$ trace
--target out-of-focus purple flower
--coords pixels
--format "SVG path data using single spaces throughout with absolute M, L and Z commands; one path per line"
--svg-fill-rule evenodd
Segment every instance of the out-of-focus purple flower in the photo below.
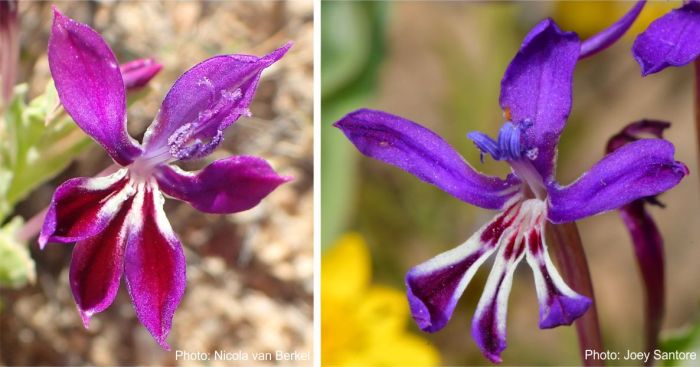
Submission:
M 0 3 L 0 106 L 9 103 L 16 76 L 19 53 L 19 33 L 18 2 L 15 0 L 2 0 Z
M 277 187 L 292 178 L 277 175 L 268 163 L 259 157 L 235 156 L 215 161 L 199 172 L 189 173 L 169 164 L 176 161 L 206 156 L 222 141 L 223 131 L 241 116 L 246 115 L 263 70 L 282 58 L 292 44 L 288 44 L 262 57 L 235 54 L 212 57 L 193 67 L 177 80 L 165 98 L 154 122 L 147 131 L 142 146 L 128 135 L 126 129 L 126 106 L 124 77 L 112 51 L 99 34 L 86 25 L 66 17 L 54 8 L 54 20 L 49 43 L 49 64 L 60 99 L 65 109 L 80 127 L 104 148 L 122 168 L 108 177 L 74 178 L 62 184 L 54 193 L 39 239 L 42 249 L 47 242 L 76 243 L 70 267 L 70 285 L 86 328 L 92 315 L 105 309 L 113 302 L 123 273 L 138 318 L 162 347 L 169 349 L 166 339 L 171 327 L 172 318 L 185 290 L 185 260 L 181 244 L 173 231 L 163 210 L 163 193 L 184 201 L 207 213 L 231 213 L 250 209 Z
M 364 109 L 350 113 L 335 124 L 363 154 L 396 166 L 466 202 L 484 208 L 502 211 L 492 221 L 486 224 L 463 244 L 411 269 L 405 278 L 412 316 L 423 331 L 434 332 L 443 328 L 451 317 L 458 301 L 479 266 L 492 254 L 496 253 L 496 259 L 472 320 L 472 335 L 484 355 L 493 362 L 501 362 L 500 354 L 506 347 L 506 313 L 513 273 L 518 263 L 525 258 L 533 271 L 540 308 L 539 323 L 541 329 L 570 324 L 589 308 L 591 301 L 567 286 L 550 259 L 544 237 L 545 221 L 556 223 L 569 222 L 618 208 L 640 198 L 658 194 L 675 186 L 689 172 L 683 163 L 674 161 L 674 145 L 662 139 L 646 139 L 633 142 L 606 156 L 572 184 L 563 187 L 555 179 L 554 170 L 558 140 L 571 109 L 573 72 L 581 51 L 581 43 L 574 33 L 564 32 L 551 20 L 544 20 L 535 26 L 525 38 L 519 51 L 506 71 L 501 86 L 500 104 L 507 120 L 495 140 L 477 131 L 467 135 L 483 153 L 510 164 L 513 172 L 504 179 L 485 175 L 475 170 L 447 142 L 431 131 L 411 121 L 383 112 Z
M 630 233 L 641 274 L 644 281 L 646 297 L 645 304 L 646 313 L 645 322 L 647 351 L 652 351 L 657 348 L 658 338 L 664 310 L 665 296 L 664 285 L 665 281 L 663 239 L 659 230 L 654 221 L 646 209 L 647 204 L 663 206 L 654 195 L 637 199 L 619 208 L 619 213 Z M 670 127 L 670 123 L 666 122 L 650 120 L 642 120 L 628 125 L 621 131 L 609 139 L 606 149 L 608 154 L 630 143 L 640 140 L 642 135 L 648 135 L 661 138 L 664 130 Z
M 673 10 L 651 23 L 647 29 L 637 36 L 632 48 L 633 55 L 641 67 L 643 76 L 658 72 L 669 66 L 683 66 L 695 60 L 700 54 L 700 1 L 690 0 L 681 7 Z
M 143 58 L 134 60 L 120 65 L 120 69 L 127 91 L 139 89 L 143 87 L 162 69 L 162 65 L 152 58 Z

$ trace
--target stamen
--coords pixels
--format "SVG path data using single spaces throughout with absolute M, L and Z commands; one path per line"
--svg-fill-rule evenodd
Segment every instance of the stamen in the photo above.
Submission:
M 514 125 L 510 122 L 506 122 L 502 127 L 499 132 L 498 141 L 499 139 L 499 146 L 502 152 L 511 160 L 516 160 L 521 157 L 520 134 L 520 130 Z
M 204 110 L 199 113 L 196 121 L 185 124 L 178 128 L 168 139 L 169 154 L 173 157 L 179 160 L 193 159 L 205 156 L 212 152 L 220 143 L 223 139 L 223 130 L 238 116 L 242 115 L 249 116 L 250 112 L 245 108 L 240 108 L 235 106 L 243 96 L 242 92 L 239 88 L 231 90 L 221 90 L 220 97 L 213 108 Z M 208 85 L 205 79 L 202 85 Z M 209 138 L 209 142 L 204 141 Z
M 484 153 L 488 153 L 496 160 L 500 160 L 502 156 L 501 150 L 499 148 L 499 144 L 487 135 L 481 132 L 475 131 L 476 132 L 471 132 L 466 136 L 471 140 L 472 140 L 477 147 L 481 152 L 481 162 L 483 163 L 483 159 Z
M 506 122 L 500 129 L 497 142 L 487 135 L 478 131 L 469 133 L 467 137 L 472 140 L 482 153 L 482 163 L 484 153 L 488 153 L 496 160 L 517 160 L 521 158 L 524 152 L 523 148 L 520 141 L 521 137 L 521 126 L 517 126 L 510 122 Z

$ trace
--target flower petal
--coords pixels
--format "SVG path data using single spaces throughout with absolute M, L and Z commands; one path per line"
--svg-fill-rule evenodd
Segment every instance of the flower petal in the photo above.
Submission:
M 573 221 L 603 212 L 615 209 L 642 197 L 657 195 L 677 185 L 683 177 L 688 174 L 688 169 L 684 164 L 673 159 L 674 145 L 662 139 L 643 139 L 626 145 L 607 155 L 576 181 L 564 188 L 555 183 L 550 184 L 548 188 L 549 202 L 548 218 L 555 223 L 560 223 Z
M 380 111 L 362 109 L 348 114 L 333 125 L 340 129 L 363 154 L 396 166 L 439 188 L 463 201 L 488 209 L 502 209 L 507 201 L 518 192 L 520 181 L 512 174 L 504 180 L 494 177 L 484 175 L 476 171 L 443 139 L 431 131 L 411 121 Z
M 548 254 L 543 234 L 544 223 L 538 227 L 533 228 L 526 235 L 526 257 L 534 276 L 537 295 L 540 306 L 539 324 L 540 328 L 551 328 L 562 325 L 569 325 L 587 311 L 591 304 L 591 300 L 573 291 L 563 280 L 554 266 Z
M 671 11 L 653 22 L 643 33 L 639 34 L 634 43 L 632 49 L 633 55 L 641 67 L 643 76 L 658 72 L 669 66 L 682 66 L 695 60 L 700 54 L 700 2 L 694 1 L 689 1 L 682 7 Z
M 126 169 L 122 169 L 109 176 L 96 178 L 73 178 L 63 183 L 55 192 L 45 218 L 39 239 L 41 249 L 49 242 L 69 243 L 83 240 L 98 234 L 106 228 L 109 223 L 121 208 L 124 202 L 133 192 L 126 176 Z
M 628 143 L 639 140 L 641 134 L 650 134 L 652 137 L 661 138 L 664 130 L 670 127 L 670 123 L 668 122 L 656 120 L 649 120 L 646 119 L 628 124 L 623 130 L 609 139 L 606 148 L 606 153 L 609 153 Z
M 423 331 L 434 332 L 444 327 L 449 320 L 459 299 L 478 268 L 490 254 L 494 252 L 500 243 L 503 233 L 512 223 L 518 212 L 518 207 L 511 207 L 484 226 L 461 245 L 437 256 L 413 268 L 407 273 L 405 281 L 412 316 Z
M 511 287 L 513 274 L 518 264 L 524 256 L 525 241 L 516 229 L 505 234 L 504 238 L 472 320 L 472 335 L 484 356 L 496 364 L 501 362 L 500 354 L 506 347 L 506 327 L 507 305 Z
M 647 351 L 653 351 L 658 345 L 658 339 L 664 312 L 665 290 L 664 281 L 665 275 L 663 239 L 659 230 L 653 219 L 646 209 L 644 200 L 636 200 L 620 208 L 619 212 L 631 235 L 634 249 L 641 275 L 644 281 L 645 291 L 645 337 L 647 345 Z
M 657 225 L 644 206 L 649 203 L 660 205 L 653 196 L 636 200 L 620 208 L 619 212 L 631 235 L 637 262 L 645 285 L 645 328 L 646 350 L 651 352 L 658 347 L 658 335 L 660 331 L 664 310 L 665 298 L 664 283 L 665 273 L 663 239 Z M 670 123 L 661 121 L 643 120 L 628 125 L 619 133 L 610 138 L 606 148 L 606 152 L 611 152 L 631 142 L 639 140 L 641 134 L 648 134 L 662 139 L 664 130 L 670 127 Z
M 127 91 L 138 89 L 146 85 L 155 75 L 159 73 L 163 66 L 154 59 L 152 58 L 145 58 L 141 59 L 137 59 L 120 65 L 120 71 L 122 75 L 124 84 Z
M 175 311 L 184 293 L 186 281 L 186 263 L 181 243 L 173 232 L 162 208 L 164 199 L 157 188 L 143 187 L 138 190 L 131 215 L 126 221 L 129 227 L 125 258 L 125 274 L 127 287 L 138 318 L 160 345 L 167 350 L 171 349 L 166 341 Z
M 500 105 L 512 122 L 523 125 L 524 144 L 527 149 L 537 149 L 537 154 L 530 158 L 545 182 L 552 176 L 557 143 L 571 109 L 573 76 L 574 68 L 579 57 L 580 43 L 577 35 L 572 32 L 564 32 L 550 19 L 546 19 L 534 27 L 523 41 L 521 48 L 505 72 L 501 85 Z
M 266 161 L 258 157 L 246 156 L 233 156 L 215 161 L 197 173 L 186 172 L 174 166 L 163 166 L 156 172 L 156 177 L 161 188 L 166 194 L 189 203 L 198 210 L 209 213 L 232 213 L 247 210 L 255 206 L 265 197 L 280 185 L 291 180 L 291 176 L 279 176 Z
M 581 49 L 579 58 L 582 59 L 593 55 L 605 49 L 610 46 L 623 36 L 632 25 L 639 15 L 644 7 L 646 0 L 638 1 L 627 13 L 611 26 L 583 41 L 581 45 Z
M 124 248 L 127 235 L 127 226 L 125 225 L 131 209 L 133 196 L 124 205 L 105 229 L 98 234 L 87 239 L 77 242 L 72 255 L 69 276 L 72 292 L 83 321 L 85 327 L 88 328 L 90 317 L 94 314 L 105 310 L 113 301 L 117 293 L 119 286 L 124 264 Z
M 141 148 L 126 132 L 126 109 L 125 88 L 116 58 L 109 47 L 99 34 L 86 25 L 64 16 L 54 6 L 54 20 L 48 47 L 48 56 L 51 73 L 62 104 L 81 129 L 102 145 L 114 160 L 123 166 L 128 165 L 141 153 Z
M 248 109 L 256 90 L 259 79 L 263 70 L 282 58 L 291 46 L 291 42 L 267 55 L 260 57 L 245 55 L 229 55 L 217 56 L 204 61 L 184 73 L 175 83 L 168 93 L 153 124 L 147 130 L 144 141 L 146 151 L 145 155 L 150 158 L 163 155 L 180 159 L 189 159 L 205 156 L 219 144 L 224 130 L 236 121 L 240 116 L 249 114 Z

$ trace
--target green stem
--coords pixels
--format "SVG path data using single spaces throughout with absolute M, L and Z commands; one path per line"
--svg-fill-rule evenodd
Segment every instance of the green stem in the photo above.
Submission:
M 558 224 L 556 225 L 547 223 L 546 236 L 550 250 L 557 262 L 558 269 L 566 283 L 577 292 L 591 299 L 592 304 L 588 311 L 574 323 L 578 334 L 581 357 L 583 366 L 604 366 L 604 361 L 597 358 L 586 357 L 586 351 L 596 351 L 600 353 L 604 352 L 597 313 L 595 299 L 587 261 L 582 245 L 578 230 L 575 223 Z

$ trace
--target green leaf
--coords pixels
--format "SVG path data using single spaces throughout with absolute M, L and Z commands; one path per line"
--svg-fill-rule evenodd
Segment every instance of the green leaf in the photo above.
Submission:
M 3 149 L 0 161 L 0 180 L 8 180 L 9 184 L 5 185 L 0 197 L 0 221 L 11 211 L 15 204 L 23 199 L 38 186 L 52 178 L 66 168 L 76 155 L 90 145 L 91 141 L 59 106 L 57 93 L 52 83 L 49 83 L 44 93 L 26 104 L 27 86 L 23 84 L 15 87 L 14 98 L 5 115 L 6 135 L 4 141 L 8 143 Z
M 700 356 L 700 317 L 696 316 L 695 321 L 682 330 L 663 338 L 660 344 L 660 351 L 667 353 L 671 358 L 660 360 L 661 364 L 665 366 L 696 366 L 698 362 L 698 356 Z M 695 359 L 674 359 L 678 352 L 685 353 L 695 353 Z
M 34 283 L 36 277 L 35 268 L 35 264 L 30 256 L 27 245 L 28 244 L 19 242 L 15 237 L 15 235 L 23 223 L 21 217 L 16 217 L 0 229 L 0 286 L 18 288 L 30 283 Z

